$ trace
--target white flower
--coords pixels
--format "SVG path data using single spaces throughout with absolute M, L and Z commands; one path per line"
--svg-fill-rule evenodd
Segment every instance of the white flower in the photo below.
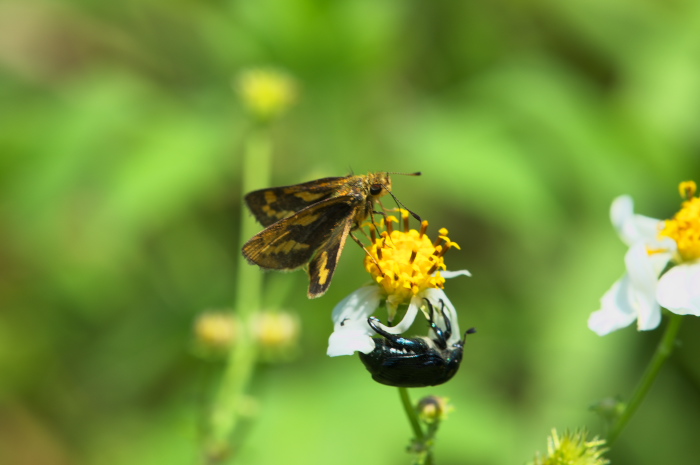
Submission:
M 618 197 L 613 203 L 611 209 L 611 220 L 621 239 L 630 247 L 625 256 L 626 272 L 601 299 L 601 309 L 591 314 L 588 323 L 590 329 L 601 336 L 629 325 L 637 319 L 638 330 L 654 330 L 660 323 L 662 306 L 677 314 L 700 315 L 700 213 L 700 199 L 691 196 L 695 193 L 694 182 L 691 188 L 682 182 L 681 191 L 686 193 L 688 199 L 673 219 L 665 221 L 634 214 L 632 199 L 628 196 Z M 664 273 L 669 264 L 675 265 Z
M 374 350 L 375 344 L 372 338 L 376 333 L 369 325 L 367 321 L 377 310 L 384 296 L 380 287 L 375 285 L 368 285 L 356 290 L 338 304 L 333 311 L 334 332 L 330 335 L 327 355 L 332 357 L 344 355 L 351 355 L 358 351 L 366 354 Z M 439 310 L 444 302 L 445 314 L 451 325 L 452 333 L 447 341 L 448 346 L 458 342 L 462 336 L 459 327 L 456 310 L 442 289 L 430 288 L 412 297 L 404 318 L 396 326 L 388 326 L 378 323 L 381 328 L 392 334 L 401 334 L 410 328 L 419 312 L 425 305 L 424 298 L 428 300 L 435 310 Z M 435 319 L 439 327 L 445 328 L 444 321 L 441 316 Z
M 442 289 L 446 278 L 469 274 L 467 270 L 450 272 L 445 269 L 444 255 L 451 247 L 460 248 L 457 244 L 449 240 L 446 229 L 439 230 L 439 238 L 434 244 L 426 234 L 428 223 L 424 220 L 420 231 L 409 230 L 405 221 L 405 231 L 392 230 L 391 223 L 387 222 L 387 230 L 377 237 L 375 230 L 371 230 L 372 244 L 368 249 L 365 266 L 372 276 L 374 282 L 357 290 L 341 301 L 333 311 L 334 332 L 330 335 L 327 355 L 332 356 L 351 355 L 356 351 L 368 354 L 376 347 L 372 336 L 377 335 L 368 323 L 368 318 L 373 315 L 384 301 L 389 321 L 393 319 L 399 306 L 408 304 L 407 312 L 400 322 L 393 326 L 378 325 L 388 333 L 401 334 L 408 330 L 421 309 L 430 320 L 426 299 L 435 310 L 434 321 L 441 328 L 445 328 L 445 322 L 440 311 L 444 304 L 445 315 L 452 327 L 452 332 L 446 343 L 453 344 L 461 340 L 456 310 Z M 432 337 L 436 336 L 431 328 Z

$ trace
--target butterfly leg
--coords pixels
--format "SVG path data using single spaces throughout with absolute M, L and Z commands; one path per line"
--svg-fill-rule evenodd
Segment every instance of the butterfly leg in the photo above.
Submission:
M 362 248 L 367 255 L 374 263 L 382 276 L 386 276 L 385 275 L 376 259 L 369 251 L 361 241 L 352 233 L 350 233 L 350 235 L 355 242 Z

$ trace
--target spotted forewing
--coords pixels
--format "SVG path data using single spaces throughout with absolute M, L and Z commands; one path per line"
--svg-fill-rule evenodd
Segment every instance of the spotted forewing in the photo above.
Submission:
M 242 253 L 249 262 L 265 269 L 292 270 L 308 264 L 309 284 L 308 297 L 313 298 L 323 295 L 327 290 L 348 236 L 356 228 L 371 214 L 375 200 L 388 192 L 392 188 L 388 173 L 380 172 L 366 175 L 355 175 L 327 178 L 295 185 L 258 190 L 245 195 L 245 201 L 256 218 L 266 228 L 252 238 L 243 246 Z

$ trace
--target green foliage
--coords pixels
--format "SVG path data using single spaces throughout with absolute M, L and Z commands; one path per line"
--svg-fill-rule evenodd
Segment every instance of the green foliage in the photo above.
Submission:
M 474 276 L 447 282 L 446 291 L 460 312 L 461 326 L 479 328 L 468 342 L 460 373 L 448 384 L 421 392 L 449 397 L 456 409 L 441 427 L 435 453 L 439 463 L 508 464 L 525 462 L 551 428 L 586 426 L 595 435 L 605 435 L 597 418 L 585 408 L 596 399 L 630 392 L 661 332 L 638 334 L 631 328 L 601 339 L 586 328 L 587 317 L 622 270 L 624 249 L 609 224 L 608 209 L 614 196 L 629 192 L 650 216 L 667 217 L 678 203 L 677 182 L 700 174 L 700 60 L 700 2 L 672 2 L 510 2 L 324 1 L 320 0 L 61 2 L 7 0 L 0 9 L 0 464 L 56 464 L 197 463 L 201 446 L 201 426 L 220 365 L 196 358 L 191 327 L 201 311 L 231 307 L 239 251 L 240 153 L 251 124 L 232 90 L 233 76 L 251 66 L 277 66 L 298 79 L 300 101 L 273 128 L 273 182 L 281 186 L 321 177 L 380 170 L 425 173 L 421 178 L 393 177 L 396 196 L 436 227 L 446 227 L 463 251 L 450 253 L 449 269 L 469 269 Z M 324 356 L 333 306 L 367 279 L 361 265 L 362 251 L 349 241 L 329 292 L 319 300 L 307 301 L 305 274 L 266 275 L 268 301 L 299 312 L 302 328 L 302 357 L 281 366 L 261 367 L 252 387 L 261 406 L 247 433 L 236 445 L 240 463 L 407 463 L 403 448 L 410 433 L 393 390 L 372 382 L 356 358 Z M 608 457 L 615 463 L 681 463 L 694 453 L 694 433 L 700 429 L 696 392 L 700 381 L 698 322 L 689 320 L 680 331 L 684 344 Z

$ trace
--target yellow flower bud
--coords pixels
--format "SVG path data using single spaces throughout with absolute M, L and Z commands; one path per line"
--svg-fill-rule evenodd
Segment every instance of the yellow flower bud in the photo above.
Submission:
M 270 69 L 250 69 L 243 72 L 236 78 L 234 86 L 249 111 L 258 119 L 262 121 L 270 121 L 280 116 L 290 108 L 296 101 L 298 93 L 296 81 L 290 76 L 283 72 Z
M 424 423 L 431 424 L 444 420 L 450 412 L 454 410 L 453 406 L 449 403 L 449 399 L 445 397 L 431 395 L 422 398 L 418 403 L 417 410 L 419 417 Z
M 294 357 L 298 350 L 298 342 L 300 331 L 300 324 L 296 315 L 285 312 L 260 312 L 253 316 L 251 323 L 251 331 L 261 350 L 261 357 L 268 361 L 276 361 L 289 359 Z
M 202 349 L 209 351 L 225 351 L 231 347 L 235 343 L 239 330 L 240 324 L 234 314 L 223 312 L 216 312 L 212 311 L 203 313 L 199 315 L 194 324 L 194 332 L 197 343 Z

